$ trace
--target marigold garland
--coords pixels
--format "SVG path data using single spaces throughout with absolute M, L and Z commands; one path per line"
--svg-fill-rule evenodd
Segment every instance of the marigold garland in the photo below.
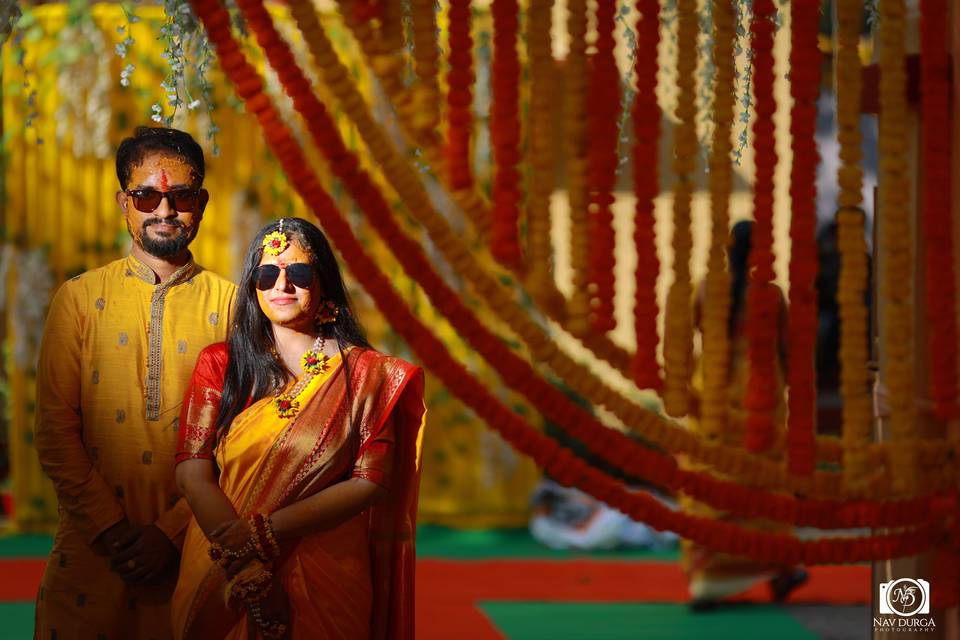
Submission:
M 572 272 L 573 292 L 569 303 L 566 327 L 575 337 L 589 333 L 590 302 L 588 293 L 589 245 L 589 224 L 588 157 L 589 142 L 587 125 L 588 77 L 588 60 L 586 52 L 587 14 L 587 0 L 569 0 L 567 5 L 569 48 L 564 67 L 564 129 L 567 147 L 566 152 L 566 188 L 569 205 L 570 230 L 570 261 Z
M 696 117 L 696 82 L 698 23 L 696 0 L 677 0 L 677 81 L 679 92 L 676 114 L 680 124 L 676 127 L 673 166 L 676 177 L 673 194 L 673 220 L 674 280 L 669 291 L 666 304 L 664 345 L 665 375 L 662 396 L 666 413 L 671 416 L 683 416 L 689 412 L 692 357 L 692 288 L 689 263 L 692 249 L 691 220 L 691 205 L 694 186 L 692 174 L 696 166 L 697 146 Z
M 521 198 L 520 176 L 519 171 L 521 130 L 519 116 L 519 96 L 520 66 L 517 48 L 519 6 L 517 0 L 493 0 L 491 7 L 493 18 L 493 56 L 491 65 L 492 99 L 490 130 L 495 169 L 492 192 L 493 206 L 491 237 L 491 249 L 494 256 L 500 263 L 517 272 L 521 269 L 523 261 L 519 242 L 519 205 Z
M 332 202 L 316 181 L 315 176 L 303 159 L 296 144 L 292 141 L 286 128 L 279 120 L 268 99 L 262 93 L 262 86 L 253 68 L 247 65 L 235 67 L 228 71 L 252 110 L 256 113 L 278 158 L 283 162 L 297 188 L 303 192 L 305 199 L 313 203 L 324 220 L 325 226 L 334 227 L 330 231 L 342 253 L 354 272 L 367 283 L 374 282 L 371 291 L 386 313 L 391 316 L 393 325 L 402 331 L 413 326 L 417 329 L 410 340 L 412 345 L 423 347 L 422 340 L 433 340 L 436 344 L 431 345 L 431 349 L 423 349 L 425 360 L 434 355 L 447 360 L 446 364 L 453 364 L 438 341 L 410 315 L 408 311 L 383 275 L 363 252 L 344 220 L 337 213 Z M 236 45 L 229 33 L 228 22 L 217 20 L 219 13 L 210 18 L 202 8 L 212 11 L 217 7 L 215 2 L 196 5 L 221 56 L 236 50 Z M 412 249 L 411 253 L 429 269 L 429 264 L 424 255 L 417 250 L 417 244 L 406 238 Z M 563 394 L 550 385 L 537 391 L 544 395 L 564 398 Z M 467 375 L 467 387 L 473 391 L 475 396 L 486 392 Z M 491 417 L 488 411 L 479 411 L 491 424 L 500 428 L 501 422 L 496 416 Z M 248 20 L 255 29 L 265 27 L 255 12 Z M 508 357 L 512 353 L 494 338 L 490 340 L 492 349 L 499 347 Z M 378 222 L 390 221 L 389 211 L 385 217 L 378 207 Z M 509 434 L 505 435 L 522 450 L 527 450 Z M 623 451 L 621 458 L 635 455 L 636 451 Z M 513 418 L 514 425 L 519 420 L 491 398 L 504 411 Z M 656 463 L 647 468 L 665 470 L 662 464 Z M 451 303 L 459 303 L 454 293 L 449 292 Z M 446 374 L 455 374 L 460 370 L 455 366 Z M 850 539 L 839 543 L 846 548 L 851 544 Z M 718 542 L 714 540 L 703 544 L 710 546 Z M 548 402 L 555 402 L 556 397 L 548 397 Z M 701 477 L 700 482 L 714 482 Z M 800 501 L 800 504 L 814 504 L 809 501 Z M 744 502 L 738 498 L 742 511 Z M 862 513 L 853 518 L 858 522 Z M 749 505 L 757 505 L 755 501 L 749 501 Z M 477 319 L 467 314 L 475 323 Z M 542 463 L 543 457 L 535 456 Z M 815 554 L 809 558 L 822 557 Z M 931 506 L 927 500 L 926 509 Z M 647 451 L 648 455 L 658 455 Z M 774 509 L 779 514 L 782 509 Z M 397 229 L 398 235 L 404 235 Z M 396 317 L 404 314 L 408 317 Z M 906 515 L 918 515 L 914 512 Z M 885 510 L 891 505 L 884 505 Z M 835 518 L 831 511 L 830 518 Z M 231 51 L 230 44 L 235 45 Z M 506 426 L 501 429 L 506 432 Z M 948 510 L 954 508 L 948 505 Z
M 864 480 L 870 465 L 865 449 L 872 435 L 872 406 L 869 394 L 868 369 L 868 328 L 865 304 L 868 278 L 867 251 L 864 236 L 864 216 L 860 208 L 862 188 L 860 114 L 861 70 L 857 49 L 862 18 L 862 3 L 855 0 L 838 0 L 837 67 L 838 85 L 837 108 L 839 153 L 841 162 L 838 176 L 840 191 L 837 218 L 837 238 L 841 259 L 841 269 L 838 287 L 838 302 L 841 324 L 841 341 L 840 348 L 843 440 L 844 448 L 843 467 L 847 485 L 853 487 Z
M 530 430 L 446 355 L 442 345 L 420 324 L 411 344 L 422 348 L 427 360 L 435 364 L 450 365 L 451 381 L 466 385 L 459 390 L 468 395 L 472 406 L 492 424 L 499 425 L 504 435 L 520 449 L 533 455 L 538 463 L 565 483 L 577 484 L 635 517 L 651 523 L 655 527 L 672 529 L 693 540 L 712 548 L 771 561 L 803 561 L 809 563 L 856 561 L 864 558 L 915 553 L 916 549 L 928 546 L 940 534 L 937 528 L 925 527 L 899 535 L 864 539 L 850 538 L 821 540 L 814 543 L 802 543 L 788 536 L 773 536 L 756 532 L 745 532 L 733 525 L 700 520 L 670 511 L 648 496 L 627 493 L 620 484 L 593 470 L 551 441 Z M 390 310 L 394 326 L 404 328 L 418 324 L 383 275 L 356 242 L 344 220 L 337 214 L 332 201 L 320 185 L 270 103 L 250 78 L 257 75 L 251 66 L 234 69 L 231 75 L 238 86 L 246 85 L 243 96 L 255 110 L 262 125 L 270 127 L 269 142 L 287 170 L 298 179 L 294 183 L 318 212 L 331 216 L 326 222 L 335 229 L 330 233 L 344 242 L 344 246 L 338 245 L 355 272 L 366 277 L 384 311 Z M 196 2 L 196 9 L 221 54 L 235 42 L 229 34 L 229 20 L 217 20 L 208 13 L 219 8 L 215 2 L 206 3 Z
M 406 52 L 401 38 L 398 45 L 394 40 L 385 40 L 366 22 L 357 20 L 352 9 L 353 4 L 348 0 L 338 0 L 338 6 L 345 23 L 354 35 L 368 61 L 368 65 L 375 75 L 396 111 L 401 128 L 410 143 L 423 151 L 422 160 L 449 185 L 449 177 L 444 168 L 443 140 L 437 131 L 415 129 L 414 123 L 413 101 L 405 85 L 402 72 L 406 63 Z M 450 194 L 457 205 L 469 220 L 478 234 L 485 235 L 490 231 L 490 205 L 474 186 L 450 190 Z
M 838 495 L 841 491 L 837 476 L 827 473 L 819 473 L 811 479 L 785 477 L 782 470 L 766 461 L 746 458 L 739 450 L 705 444 L 681 429 L 655 420 L 645 411 L 621 398 L 560 353 L 525 319 L 522 310 L 517 311 L 509 297 L 504 298 L 496 283 L 481 282 L 480 289 L 501 294 L 491 305 L 508 323 L 521 327 L 521 335 L 531 346 L 533 355 L 539 360 L 547 362 L 556 370 L 579 392 L 596 398 L 645 437 L 673 452 L 682 451 L 699 460 L 707 460 L 719 470 L 741 478 L 745 482 L 758 486 L 779 487 L 809 495 Z M 873 474 L 856 495 L 882 495 L 890 489 L 882 470 L 887 449 L 877 445 L 870 453 L 879 472 Z M 924 454 L 931 463 L 930 468 L 941 468 L 937 461 L 945 460 L 949 452 L 930 446 Z M 947 486 L 951 481 L 947 475 L 938 475 L 936 479 L 940 486 Z M 823 444 L 825 454 L 829 460 L 833 450 Z M 480 278 L 482 274 L 467 272 L 469 278 Z M 503 313 L 503 309 L 510 309 L 510 314 Z
M 443 152 L 448 183 L 453 190 L 468 189 L 473 185 L 473 174 L 471 166 L 471 139 L 474 120 L 472 106 L 472 86 L 475 79 L 473 68 L 473 41 L 471 37 L 471 17 L 470 0 L 450 0 L 448 36 L 448 72 L 446 77 L 448 86 L 446 118 L 447 123 L 446 142 Z
M 588 119 L 590 136 L 588 157 L 589 221 L 588 225 L 589 247 L 588 277 L 590 298 L 590 323 L 593 330 L 602 333 L 615 329 L 614 306 L 616 257 L 612 209 L 618 159 L 618 119 L 620 108 L 620 78 L 614 55 L 615 42 L 614 37 L 616 2 L 597 2 L 596 7 L 596 34 L 595 50 L 590 60 L 589 75 Z
M 747 413 L 744 428 L 744 447 L 753 452 L 767 451 L 775 442 L 775 412 L 780 400 L 780 391 L 777 385 L 780 293 L 774 284 L 773 226 L 774 174 L 777 161 L 774 116 L 776 105 L 774 96 L 773 45 L 775 5 L 772 0 L 756 0 L 753 5 L 753 18 L 751 22 L 751 45 L 753 49 L 753 77 L 755 116 L 753 131 L 755 158 L 754 205 L 754 226 L 751 237 L 750 274 L 746 308 L 747 314 L 746 332 L 748 343 L 749 371 L 744 403 Z
M 405 27 L 403 17 L 403 0 L 376 0 L 380 17 L 380 24 L 379 35 L 385 52 L 401 50 L 405 47 Z
M 935 413 L 940 420 L 960 419 L 960 405 L 958 407 L 956 294 L 953 253 L 950 137 L 944 133 L 951 130 L 949 106 L 950 96 L 950 64 L 947 39 L 949 12 L 946 0 L 922 0 L 920 25 L 922 102 L 921 149 L 922 154 L 921 215 L 925 245 L 926 317 L 929 328 L 927 332 L 930 369 L 930 391 Z
M 659 339 L 658 324 L 659 306 L 657 296 L 657 281 L 660 271 L 660 262 L 657 254 L 655 224 L 655 200 L 659 192 L 659 144 L 661 113 L 656 94 L 660 33 L 659 0 L 636 0 L 636 10 L 640 15 L 637 22 L 637 46 L 634 65 L 637 88 L 631 115 L 634 135 L 632 166 L 634 190 L 636 198 L 634 221 L 634 243 L 637 259 L 635 274 L 634 326 L 637 346 L 630 367 L 631 376 L 639 388 L 662 389 L 663 381 L 657 354 Z
M 528 116 L 529 144 L 528 164 L 530 168 L 527 204 L 527 266 L 526 289 L 543 308 L 549 307 L 551 316 L 563 315 L 566 303 L 556 287 L 553 269 L 550 202 L 554 189 L 554 171 L 555 157 L 552 107 L 556 99 L 556 73 L 551 48 L 551 35 L 553 0 L 530 0 L 526 15 L 526 38 L 529 61 L 530 87 L 530 100 Z
M 716 71 L 713 108 L 713 137 L 710 155 L 708 180 L 712 216 L 711 237 L 707 271 L 701 308 L 703 343 L 702 353 L 703 391 L 699 428 L 701 435 L 717 440 L 725 430 L 729 408 L 727 392 L 729 381 L 729 345 L 728 320 L 730 305 L 730 276 L 726 268 L 729 219 L 729 202 L 732 188 L 731 129 L 734 118 L 735 88 L 735 68 L 734 47 L 736 35 L 734 24 L 734 10 L 730 0 L 719 0 L 713 8 L 714 34 L 713 58 Z
M 817 299 L 814 284 L 818 267 L 818 253 L 816 243 L 816 171 L 819 158 L 815 137 L 817 101 L 819 95 L 821 55 L 818 48 L 819 6 L 815 3 L 796 2 L 791 5 L 791 93 L 794 100 L 791 115 L 792 152 L 791 189 L 792 214 L 791 219 L 790 290 L 787 379 L 789 387 L 786 449 L 789 469 L 794 474 L 811 474 L 814 469 L 816 454 L 815 431 L 816 392 L 814 362 L 818 317 Z
M 891 416 L 889 422 L 891 436 L 894 486 L 909 491 L 916 486 L 916 463 L 912 448 L 896 446 L 915 441 L 918 436 L 915 420 L 913 349 L 913 258 L 911 244 L 912 235 L 909 201 L 911 191 L 908 162 L 906 83 L 904 44 L 905 4 L 903 0 L 880 0 L 880 94 L 879 139 L 880 161 L 879 176 L 880 250 L 884 258 L 881 285 L 885 334 L 883 338 L 885 377 L 890 393 Z
M 434 130 L 439 127 L 440 117 L 440 93 L 438 75 L 438 62 L 437 23 L 434 10 L 435 0 L 410 0 L 410 11 L 411 15 L 414 68 L 418 81 L 413 91 L 414 112 L 418 115 L 414 125 L 418 130 Z
M 608 362 L 629 378 L 631 355 L 603 334 L 588 331 L 586 285 L 585 280 L 588 255 L 588 240 L 586 230 L 586 142 L 584 106 L 586 97 L 586 65 L 584 36 L 586 29 L 585 0 L 572 0 L 570 7 L 570 33 L 580 35 L 572 38 L 570 53 L 564 66 L 568 93 L 565 98 L 564 130 L 569 133 L 566 141 L 579 140 L 568 153 L 567 190 L 571 205 L 571 267 L 573 271 L 574 291 L 566 314 L 560 311 L 539 295 L 537 302 L 545 307 L 551 318 L 576 337 L 598 357 Z M 397 112 L 402 131 L 423 153 L 422 160 L 438 174 L 449 180 L 448 172 L 444 170 L 442 139 L 428 131 L 414 131 L 411 123 L 410 102 L 400 72 L 405 54 L 403 50 L 384 50 L 383 43 L 369 24 L 357 20 L 349 2 L 341 0 L 340 4 L 342 16 L 359 43 L 368 63 Z M 491 205 L 474 186 L 451 190 L 450 194 L 457 205 L 471 221 L 475 230 L 482 235 L 489 231 Z

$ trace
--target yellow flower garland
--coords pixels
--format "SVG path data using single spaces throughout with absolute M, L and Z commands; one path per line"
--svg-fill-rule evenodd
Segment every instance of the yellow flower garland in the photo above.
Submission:
M 551 315 L 563 314 L 566 302 L 556 288 L 553 272 L 553 260 L 551 240 L 550 200 L 554 187 L 554 163 L 555 157 L 553 143 L 552 110 L 556 88 L 554 62 L 551 50 L 551 33 L 553 0 L 531 0 L 526 13 L 526 38 L 530 72 L 530 104 L 528 116 L 529 144 L 529 182 L 527 190 L 527 271 L 525 283 L 527 291 L 536 297 L 541 307 L 549 308 Z
M 842 257 L 842 266 L 838 288 L 838 299 L 841 321 L 841 389 L 843 400 L 843 417 L 844 471 L 848 487 L 864 483 L 869 465 L 867 450 L 872 431 L 872 410 L 868 390 L 867 316 L 864 304 L 866 287 L 868 279 L 863 215 L 860 209 L 862 188 L 860 114 L 861 70 L 858 47 L 862 16 L 862 3 L 857 0 L 839 0 L 837 45 L 838 131 L 841 165 L 839 172 L 838 246 Z
M 905 0 L 882 0 L 880 4 L 881 16 L 879 31 L 880 47 L 880 91 L 879 144 L 880 156 L 879 187 L 880 249 L 883 259 L 882 291 L 884 327 L 883 339 L 885 376 L 890 395 L 891 418 L 890 425 L 894 484 L 896 489 L 910 491 L 915 487 L 916 470 L 914 448 L 897 446 L 915 442 L 917 437 L 914 395 L 912 280 L 913 276 L 912 235 L 910 213 L 910 179 L 907 161 L 908 145 L 906 132 L 907 117 L 904 39 L 905 19 Z
M 410 6 L 413 41 L 414 70 L 419 80 L 413 91 L 412 101 L 416 118 L 413 126 L 419 131 L 434 131 L 439 128 L 441 99 L 439 90 L 438 67 L 437 23 L 434 10 L 435 0 L 410 0 Z
M 589 331 L 589 297 L 587 289 L 587 276 L 589 257 L 588 224 L 588 192 L 587 183 L 588 161 L 588 138 L 586 106 L 588 91 L 588 61 L 586 51 L 586 36 L 588 24 L 586 0 L 569 0 L 567 29 L 569 37 L 569 48 L 565 64 L 564 128 L 567 147 L 566 187 L 569 205 L 570 231 L 570 259 L 573 276 L 573 292 L 568 308 L 567 328 L 575 335 L 581 335 Z
M 714 31 L 714 63 L 716 70 L 713 111 L 714 128 L 708 175 L 712 217 L 711 241 L 702 311 L 703 352 L 702 359 L 703 393 L 700 425 L 701 435 L 717 439 L 724 430 L 728 409 L 727 387 L 728 381 L 729 353 L 728 328 L 730 277 L 726 267 L 726 249 L 728 241 L 729 207 L 732 180 L 731 153 L 731 126 L 734 119 L 735 90 L 734 83 L 735 68 L 734 51 L 735 37 L 733 8 L 730 0 L 718 0 L 713 9 Z
M 690 408 L 690 386 L 692 358 L 692 322 L 691 311 L 692 289 L 689 264 L 692 247 L 691 222 L 691 206 L 693 189 L 692 174 L 695 168 L 697 149 L 696 116 L 696 82 L 698 23 L 696 0 L 678 0 L 677 81 L 679 88 L 677 115 L 679 122 L 676 131 L 673 166 L 676 176 L 673 197 L 673 217 L 674 281 L 667 296 L 664 343 L 665 373 L 663 396 L 665 411 L 672 416 L 686 415 Z
M 656 416 L 646 409 L 627 400 L 565 354 L 554 343 L 513 299 L 512 295 L 487 274 L 439 214 L 430 207 L 411 206 L 410 210 L 425 227 L 436 245 L 459 273 L 487 297 L 491 307 L 529 346 L 534 359 L 551 367 L 578 393 L 607 408 L 634 432 L 673 453 L 681 453 L 713 467 L 719 472 L 735 477 L 749 485 L 798 493 L 813 497 L 881 498 L 890 496 L 891 482 L 883 468 L 890 454 L 889 447 L 871 445 L 868 454 L 877 472 L 860 487 L 844 491 L 841 475 L 822 471 L 808 477 L 790 477 L 781 465 L 749 454 L 741 449 L 708 442 L 686 430 Z M 950 486 L 956 474 L 944 465 L 949 453 L 935 443 L 917 443 L 917 455 L 928 461 L 927 472 L 921 483 L 925 490 L 934 490 Z M 818 441 L 821 458 L 835 459 L 836 446 L 831 438 Z M 403 168 L 388 162 L 382 167 L 389 180 L 395 181 L 394 172 Z M 290 4 L 309 6 L 308 0 L 298 0 Z M 365 53 L 373 48 L 361 40 Z M 374 66 L 375 73 L 382 73 L 385 68 Z M 361 132 L 369 127 L 357 124 Z M 314 38 L 305 36 L 307 42 L 313 43 Z M 419 180 L 415 172 L 412 181 Z M 356 113 L 347 112 L 352 119 Z

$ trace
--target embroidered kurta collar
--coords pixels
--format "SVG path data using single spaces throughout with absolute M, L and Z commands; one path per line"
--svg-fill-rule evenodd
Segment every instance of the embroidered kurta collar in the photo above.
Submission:
M 153 270 L 134 257 L 133 254 L 129 254 L 126 263 L 128 276 L 134 276 L 148 284 L 166 289 L 182 283 L 190 279 L 197 271 L 197 266 L 191 254 L 188 262 L 172 274 L 168 280 L 162 283 L 156 283 L 157 277 Z

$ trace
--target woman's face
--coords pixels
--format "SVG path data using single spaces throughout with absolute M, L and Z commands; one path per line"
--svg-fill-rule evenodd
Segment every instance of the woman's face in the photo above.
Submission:
M 259 265 L 275 265 L 280 268 L 279 275 L 271 288 L 264 290 L 257 287 L 257 297 L 261 309 L 268 319 L 275 325 L 293 329 L 311 334 L 315 329 L 314 322 L 318 306 L 323 295 L 318 275 L 314 271 L 311 284 L 306 288 L 295 285 L 287 275 L 286 268 L 291 265 L 300 263 L 310 265 L 310 257 L 295 240 L 291 240 L 288 247 L 280 254 L 275 256 L 264 253 Z

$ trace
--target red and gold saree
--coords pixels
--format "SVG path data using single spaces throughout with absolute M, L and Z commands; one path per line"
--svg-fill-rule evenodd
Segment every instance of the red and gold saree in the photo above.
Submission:
M 227 360 L 225 345 L 219 343 L 202 352 L 184 405 L 180 428 L 181 444 L 178 459 L 214 457 L 220 470 L 219 484 L 242 518 L 253 512 L 270 513 L 351 477 L 363 477 L 388 489 L 388 498 L 336 528 L 305 537 L 284 549 L 275 569 L 291 603 L 293 638 L 414 639 L 414 550 L 420 443 L 424 415 L 422 370 L 406 362 L 358 347 L 332 359 L 330 369 L 312 380 L 301 397 L 302 410 L 292 419 L 279 418 L 268 397 L 254 403 L 238 416 L 218 441 L 213 429 Z M 207 555 L 209 543 L 194 519 L 188 527 L 172 609 L 174 633 L 177 638 L 253 638 L 257 635 L 242 611 L 228 609 L 224 602 L 225 573 Z

